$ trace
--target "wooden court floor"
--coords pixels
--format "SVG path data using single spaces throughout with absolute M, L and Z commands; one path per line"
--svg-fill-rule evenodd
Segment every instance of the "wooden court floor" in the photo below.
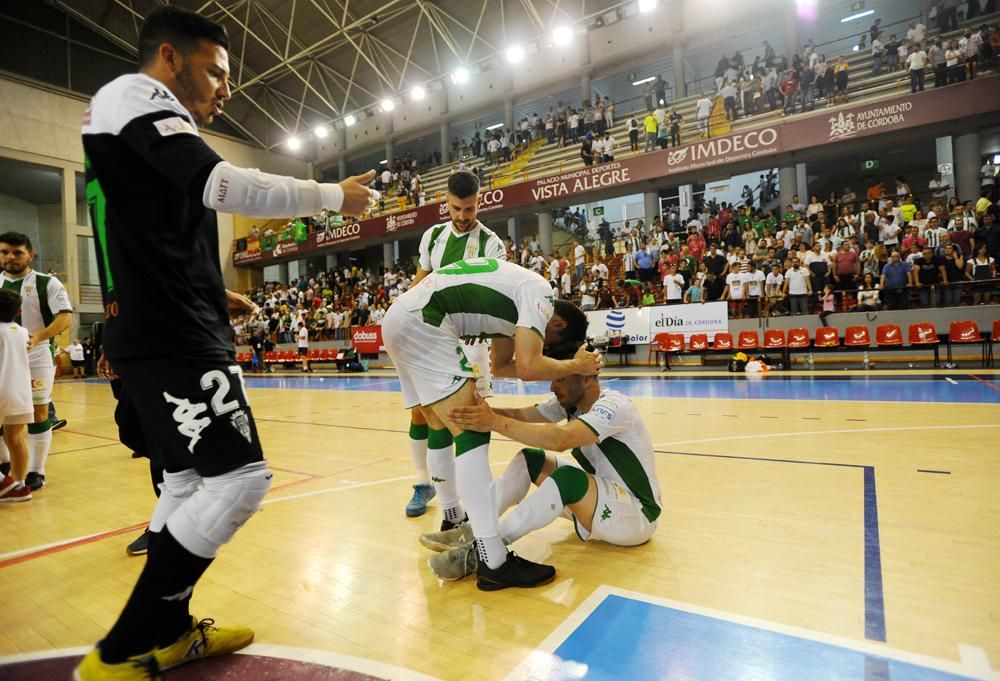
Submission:
M 473 581 L 441 584 L 429 570 L 417 535 L 437 527 L 437 508 L 418 520 L 403 517 L 412 482 L 406 418 L 397 393 L 261 388 L 249 394 L 275 481 L 264 507 L 222 552 L 194 593 L 194 614 L 255 627 L 258 642 L 336 653 L 392 665 L 449 681 L 500 681 L 518 667 L 598 588 L 610 587 L 886 648 L 959 663 L 963 651 L 978 651 L 981 669 L 1000 668 L 1000 406 L 988 404 L 649 398 L 635 398 L 655 443 L 665 512 L 652 542 L 632 549 L 580 543 L 568 522 L 559 521 L 514 545 L 521 555 L 557 565 L 556 582 L 534 591 L 477 592 Z M 125 556 L 125 545 L 140 532 L 154 503 L 144 460 L 133 460 L 117 440 L 110 388 L 95 382 L 58 383 L 53 396 L 69 426 L 55 434 L 47 474 L 49 484 L 30 503 L 0 505 L 0 604 L 6 616 L 0 630 L 0 657 L 90 645 L 112 624 L 144 560 Z M 497 475 L 518 446 L 495 435 L 490 453 Z M 872 521 L 876 532 L 880 602 L 872 603 Z M 537 397 L 495 397 L 501 406 L 534 403 Z

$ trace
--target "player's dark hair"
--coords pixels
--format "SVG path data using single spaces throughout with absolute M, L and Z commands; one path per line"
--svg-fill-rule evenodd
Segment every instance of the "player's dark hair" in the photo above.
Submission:
M 34 251 L 32 244 L 28 235 L 21 233 L 11 231 L 1 234 L 0 235 L 0 243 L 5 243 L 14 246 L 24 246 L 30 251 Z
M 449 177 L 447 187 L 447 192 L 460 199 L 468 198 L 475 195 L 480 190 L 480 183 L 478 177 L 469 171 L 462 170 L 454 173 Z
M 14 321 L 21 304 L 21 295 L 10 289 L 0 288 L 0 323 L 8 323 Z
M 200 40 L 206 39 L 229 50 L 229 39 L 225 27 L 190 11 L 170 5 L 159 7 L 148 14 L 140 30 L 138 44 L 138 60 L 141 67 L 153 62 L 163 42 L 171 44 L 182 54 L 186 54 L 198 48 Z
M 565 321 L 566 325 L 561 332 L 560 344 L 567 343 L 575 343 L 576 348 L 585 341 L 588 324 L 587 316 L 581 309 L 571 302 L 564 300 L 555 300 L 554 305 L 555 314 Z
M 543 355 L 552 359 L 559 360 L 566 360 L 573 359 L 582 342 L 570 341 L 568 342 L 561 342 L 543 349 Z M 595 347 L 588 342 L 587 347 L 588 351 L 594 351 Z

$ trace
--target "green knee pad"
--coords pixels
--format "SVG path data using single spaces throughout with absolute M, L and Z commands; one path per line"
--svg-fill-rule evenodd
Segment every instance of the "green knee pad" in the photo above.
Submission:
M 441 429 L 436 429 L 430 428 L 427 435 L 429 449 L 443 449 L 449 447 L 453 444 L 453 439 L 450 432 L 447 428 Z
M 429 436 L 429 429 L 427 424 L 415 424 L 411 422 L 409 429 L 409 438 L 413 440 L 426 440 Z
M 455 437 L 456 453 L 456 457 L 466 453 L 478 447 L 489 444 L 491 435 L 489 432 L 464 431 Z
M 29 434 L 41 434 L 51 430 L 52 424 L 50 419 L 47 418 L 40 422 L 28 424 L 27 430 Z
M 556 483 L 563 505 L 569 505 L 579 502 L 586 494 L 589 484 L 588 475 L 582 470 L 573 466 L 559 466 L 549 477 Z
M 521 452 L 526 465 L 529 477 L 532 483 L 536 483 L 546 461 L 546 455 L 544 450 L 535 448 L 523 448 Z

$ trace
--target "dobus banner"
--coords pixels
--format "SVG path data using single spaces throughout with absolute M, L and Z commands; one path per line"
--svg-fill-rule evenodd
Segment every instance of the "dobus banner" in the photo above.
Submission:
M 383 344 L 381 332 L 381 326 L 373 325 L 371 326 L 360 326 L 351 328 L 352 338 L 352 345 L 359 354 L 378 354 L 383 348 Z

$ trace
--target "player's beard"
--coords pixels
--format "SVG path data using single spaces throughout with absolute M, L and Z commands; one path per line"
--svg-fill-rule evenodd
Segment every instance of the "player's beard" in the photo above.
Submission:
M 477 217 L 473 217 L 472 219 L 467 222 L 461 222 L 452 220 L 454 226 L 459 232 L 464 233 L 471 231 L 474 227 L 477 221 Z
M 4 264 L 3 267 L 3 271 L 13 275 L 18 275 L 23 273 L 28 267 L 28 265 L 22 265 L 15 261 L 11 261 Z
M 176 76 L 176 96 L 192 115 L 197 125 L 205 125 L 211 122 L 213 116 L 211 112 L 206 118 L 201 112 L 200 105 L 211 104 L 211 98 L 203 99 L 199 93 L 189 61 L 186 60 Z

